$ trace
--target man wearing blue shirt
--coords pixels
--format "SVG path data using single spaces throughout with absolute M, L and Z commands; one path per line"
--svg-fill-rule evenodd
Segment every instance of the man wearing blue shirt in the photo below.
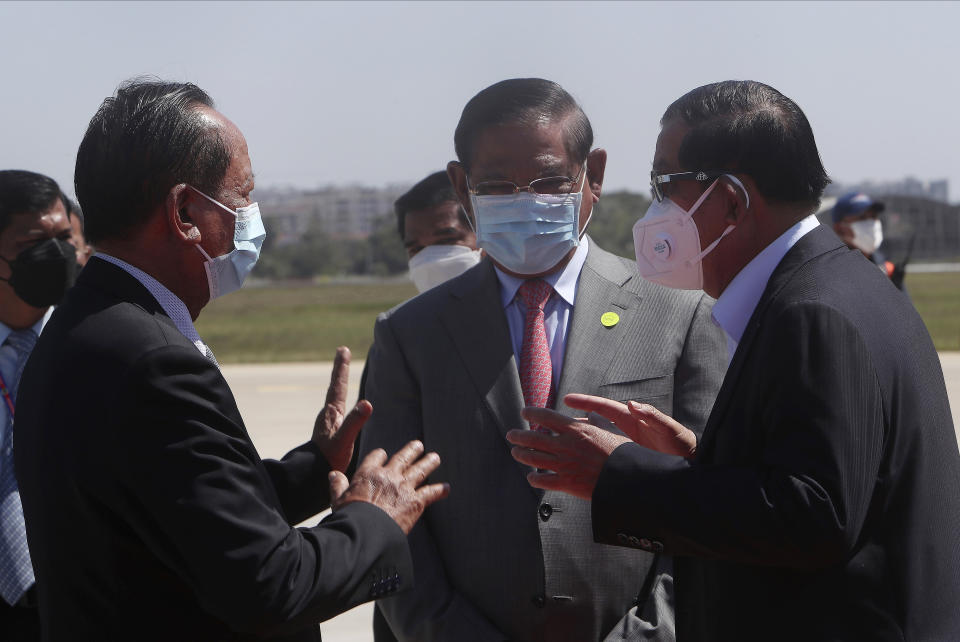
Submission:
M 0 552 L 0 639 L 11 641 L 41 639 L 33 586 L 34 576 L 27 544 L 22 508 L 13 465 L 13 431 L 17 390 L 23 367 L 52 309 L 72 283 L 76 268 L 75 251 L 70 243 L 71 225 L 57 182 L 40 174 L 18 170 L 0 171 L 0 398 Z

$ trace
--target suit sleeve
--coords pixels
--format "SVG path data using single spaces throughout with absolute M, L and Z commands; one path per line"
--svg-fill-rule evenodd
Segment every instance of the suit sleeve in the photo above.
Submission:
M 598 542 L 621 543 L 630 537 L 660 540 L 666 553 L 724 559 L 740 563 L 814 569 L 842 561 L 854 546 L 865 519 L 881 459 L 884 426 L 880 389 L 869 353 L 856 328 L 836 310 L 813 303 L 795 303 L 765 323 L 767 339 L 752 345 L 752 357 L 769 365 L 756 380 L 740 381 L 738 385 L 759 387 L 758 405 L 744 415 L 756 424 L 743 427 L 743 434 L 759 445 L 759 457 L 723 465 L 668 456 L 629 443 L 617 449 L 605 465 L 593 496 L 593 530 Z
M 202 607 L 237 632 L 270 635 L 298 631 L 389 591 L 411 586 L 413 569 L 403 531 L 382 511 L 371 504 L 353 503 L 334 513 L 313 529 L 292 528 L 279 505 L 276 489 L 242 426 L 229 417 L 236 405 L 220 372 L 195 351 L 170 345 L 145 354 L 126 375 L 122 405 L 115 420 L 123 458 L 116 462 L 122 513 L 148 548 L 193 591 Z M 290 458 L 306 457 L 306 470 L 317 465 L 314 455 L 295 451 Z
M 430 508 L 410 533 L 409 541 L 417 582 L 417 590 L 380 600 L 378 604 L 398 640 L 415 640 L 423 642 L 435 640 L 489 641 L 506 639 L 448 580 L 427 522 Z M 369 370 L 366 385 L 367 399 L 373 404 L 373 414 L 361 434 L 359 451 L 361 458 L 374 449 L 383 448 L 390 456 L 410 440 L 423 438 L 419 385 L 411 371 L 390 325 L 390 318 L 382 316 L 375 326 L 375 341 L 367 363 Z
M 714 403 L 725 373 L 727 361 L 726 343 L 722 330 L 713 323 L 711 316 L 713 300 L 704 293 L 699 300 L 686 333 L 682 353 L 675 369 L 673 399 L 673 418 L 696 433 L 698 440 L 702 433 Z
M 291 525 L 297 524 L 325 510 L 330 505 L 329 486 L 327 476 L 331 469 L 327 461 L 316 445 L 312 442 L 308 442 L 286 454 L 282 460 L 262 460 L 280 501 L 281 506 Z

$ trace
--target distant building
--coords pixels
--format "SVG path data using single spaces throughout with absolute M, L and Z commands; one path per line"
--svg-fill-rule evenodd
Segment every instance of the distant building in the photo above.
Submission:
M 318 229 L 331 238 L 338 239 L 363 239 L 370 235 L 379 221 L 393 213 L 393 202 L 410 186 L 406 185 L 392 185 L 381 188 L 354 185 L 338 187 L 331 186 L 313 190 L 302 190 L 291 188 L 272 188 L 257 189 L 256 196 L 262 210 L 265 222 L 281 244 L 297 241 L 309 228 Z
M 890 255 L 905 254 L 912 234 L 916 235 L 913 245 L 912 260 L 960 260 L 960 205 L 950 205 L 943 201 L 911 196 L 891 195 L 882 197 L 887 209 L 882 214 L 886 234 L 889 245 L 887 251 Z
M 900 180 L 892 181 L 863 181 L 859 183 L 832 183 L 825 192 L 825 196 L 838 196 L 855 191 L 863 192 L 874 198 L 885 197 L 889 195 L 920 197 L 943 203 L 948 203 L 948 180 L 921 181 L 910 176 Z

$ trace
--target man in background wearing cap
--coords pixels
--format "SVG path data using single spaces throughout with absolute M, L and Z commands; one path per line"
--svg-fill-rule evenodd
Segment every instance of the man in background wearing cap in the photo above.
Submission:
M 883 241 L 883 228 L 878 216 L 885 208 L 882 202 L 875 201 L 862 192 L 852 192 L 838 199 L 832 210 L 833 230 L 849 248 L 859 250 L 869 259 L 879 266 L 898 289 L 904 290 L 905 260 L 899 266 L 888 260 L 879 248 Z

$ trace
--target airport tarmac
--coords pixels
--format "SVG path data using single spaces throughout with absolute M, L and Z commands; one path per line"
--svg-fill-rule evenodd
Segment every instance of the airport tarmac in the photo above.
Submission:
M 331 362 L 257 365 L 227 365 L 222 368 L 236 398 L 246 425 L 261 456 L 265 458 L 277 458 L 309 439 L 315 418 L 324 401 L 332 366 Z M 372 642 L 372 604 L 364 604 L 323 624 L 322 628 L 324 639 L 333 642 Z M 947 352 L 940 355 L 954 422 L 960 441 L 960 352 Z M 349 400 L 353 403 L 357 398 L 363 362 L 358 360 L 351 366 Z

